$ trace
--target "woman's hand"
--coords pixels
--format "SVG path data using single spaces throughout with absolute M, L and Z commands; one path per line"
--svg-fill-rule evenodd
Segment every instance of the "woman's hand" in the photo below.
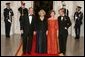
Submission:
M 48 31 L 46 31 L 46 35 L 48 35 Z
M 33 34 L 36 35 L 36 31 L 34 31 Z

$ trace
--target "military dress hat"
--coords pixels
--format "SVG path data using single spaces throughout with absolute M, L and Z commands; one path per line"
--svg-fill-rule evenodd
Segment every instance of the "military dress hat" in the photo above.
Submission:
M 63 6 L 66 6 L 66 4 L 63 4 Z
M 7 4 L 6 2 L 6 5 L 10 5 L 9 1 Z
M 81 9 L 83 7 L 80 6 L 78 6 L 76 7 Z

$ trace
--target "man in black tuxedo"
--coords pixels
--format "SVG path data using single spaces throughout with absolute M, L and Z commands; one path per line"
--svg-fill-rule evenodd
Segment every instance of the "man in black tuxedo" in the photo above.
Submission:
M 5 33 L 7 38 L 10 38 L 10 32 L 12 20 L 12 16 L 14 15 L 13 11 L 10 7 L 10 3 L 6 3 L 6 8 L 4 10 L 4 16 L 5 28 Z
M 33 9 L 34 8 L 30 7 L 28 13 L 28 15 L 23 15 L 25 16 L 21 18 L 23 19 L 19 21 L 21 21 L 21 25 L 22 29 L 21 31 L 23 31 L 23 37 L 22 35 L 23 40 L 22 38 L 23 44 L 23 53 L 27 53 L 26 52 L 30 54 L 32 47 L 32 43 L 33 35 L 35 28 L 35 18 L 33 14 Z
M 80 27 L 82 23 L 83 15 L 84 14 L 80 11 L 81 9 L 81 7 L 79 6 L 77 6 L 76 11 L 74 14 L 74 18 L 75 24 L 74 29 L 75 27 L 75 32 L 76 36 L 75 39 L 79 39 L 80 37 Z
M 66 50 L 66 45 L 68 33 L 68 29 L 71 25 L 71 22 L 69 17 L 65 15 L 64 9 L 62 7 L 59 11 L 60 15 L 58 18 L 59 31 L 59 40 L 60 52 L 61 53 L 65 54 Z

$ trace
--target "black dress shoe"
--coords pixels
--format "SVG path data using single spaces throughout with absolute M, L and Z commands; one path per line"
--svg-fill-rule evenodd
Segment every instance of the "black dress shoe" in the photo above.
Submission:
M 79 37 L 75 37 L 75 39 L 79 39 Z
M 64 52 L 63 54 L 65 55 L 67 53 Z
M 79 39 L 80 37 L 81 36 L 76 36 L 75 39 Z
M 10 38 L 10 36 L 6 36 L 6 38 Z

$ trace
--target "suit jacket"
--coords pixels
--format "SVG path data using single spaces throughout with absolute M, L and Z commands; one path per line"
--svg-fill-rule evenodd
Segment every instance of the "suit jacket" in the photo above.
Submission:
M 66 30 L 65 27 L 68 29 L 71 25 L 71 22 L 69 17 L 67 16 L 63 16 L 63 19 L 62 21 L 61 18 L 62 16 L 59 16 L 58 18 L 59 30 Z
M 21 23 L 21 27 L 25 34 L 26 33 L 33 33 L 33 32 L 35 29 L 35 18 L 33 14 L 32 17 L 31 25 L 29 22 L 29 16 L 25 15 L 25 17 L 24 15 L 20 21 Z
M 22 9 L 21 6 L 20 8 L 18 8 L 19 13 L 20 11 L 20 15 L 23 14 L 25 15 L 28 14 L 28 9 L 26 8 Z
M 77 13 L 79 12 L 75 12 L 74 16 L 75 24 L 76 26 L 80 26 L 82 24 L 83 14 L 82 12 Z
M 8 18 L 12 23 L 12 17 L 14 14 L 12 9 L 10 7 L 9 9 L 5 8 L 4 11 L 4 21 L 8 22 Z M 9 11 L 11 15 L 9 17 Z
M 20 12 L 20 16 L 19 20 L 20 24 L 20 30 L 22 30 L 22 26 L 21 25 L 22 21 L 21 20 L 23 19 L 24 15 L 28 15 L 28 9 L 26 8 L 22 9 L 22 7 L 19 7 L 18 10 Z M 24 14 L 23 16 L 21 15 Z

